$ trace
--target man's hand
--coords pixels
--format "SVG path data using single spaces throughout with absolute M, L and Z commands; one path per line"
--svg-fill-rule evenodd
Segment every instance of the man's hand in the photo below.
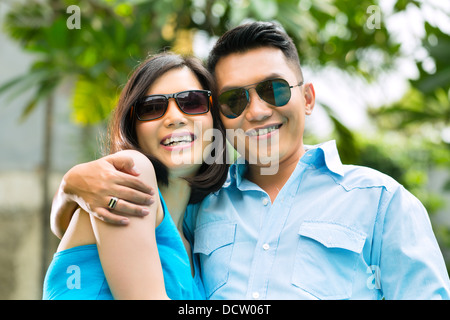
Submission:
M 118 154 L 113 154 L 91 162 L 81 164 L 74 167 L 66 173 L 61 184 L 61 192 L 65 193 L 71 200 L 76 202 L 81 208 L 98 218 L 108 223 L 125 225 L 130 221 L 124 216 L 145 216 L 150 212 L 142 206 L 154 203 L 154 198 L 155 190 L 136 177 L 141 173 L 135 171 L 133 160 L 126 156 Z M 116 197 L 119 199 L 114 210 L 108 208 L 108 204 L 112 197 Z

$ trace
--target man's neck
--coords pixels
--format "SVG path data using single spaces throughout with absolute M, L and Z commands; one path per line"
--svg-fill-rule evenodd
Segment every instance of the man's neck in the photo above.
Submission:
M 261 166 L 255 165 L 249 165 L 249 168 L 246 177 L 248 180 L 256 184 L 260 187 L 267 192 L 270 197 L 272 203 L 274 202 L 278 194 L 288 180 L 292 174 L 296 167 L 298 162 L 305 152 L 303 144 L 299 150 L 288 157 L 284 160 L 279 162 L 278 169 L 275 173 L 270 175 L 264 174 Z

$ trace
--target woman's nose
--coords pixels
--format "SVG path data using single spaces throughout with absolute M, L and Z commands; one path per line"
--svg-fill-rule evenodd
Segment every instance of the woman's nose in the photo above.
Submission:
M 182 112 L 174 98 L 170 98 L 168 104 L 168 106 L 166 112 L 164 116 L 164 124 L 168 127 L 179 127 L 184 125 L 187 123 L 186 114 Z

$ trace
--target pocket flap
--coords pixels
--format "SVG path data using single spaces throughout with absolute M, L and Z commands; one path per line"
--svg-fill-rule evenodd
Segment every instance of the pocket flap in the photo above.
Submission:
M 342 248 L 357 253 L 361 253 L 363 247 L 365 242 L 366 236 L 364 233 L 356 231 L 355 230 L 343 225 L 328 222 L 316 221 L 306 221 L 301 224 L 298 234 L 301 236 L 307 237 L 319 242 L 328 248 Z
M 194 250 L 193 248 L 194 253 L 202 253 L 206 255 L 210 254 L 215 250 L 221 247 L 225 246 L 234 242 L 236 225 L 235 223 L 231 223 L 228 221 L 217 221 L 209 223 L 200 226 L 195 229 Z

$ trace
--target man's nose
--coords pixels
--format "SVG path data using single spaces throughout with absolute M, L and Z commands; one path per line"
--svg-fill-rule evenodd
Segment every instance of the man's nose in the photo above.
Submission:
M 271 116 L 273 112 L 273 108 L 260 98 L 254 88 L 253 88 L 248 91 L 249 101 L 246 112 L 245 116 L 248 121 L 262 121 Z

